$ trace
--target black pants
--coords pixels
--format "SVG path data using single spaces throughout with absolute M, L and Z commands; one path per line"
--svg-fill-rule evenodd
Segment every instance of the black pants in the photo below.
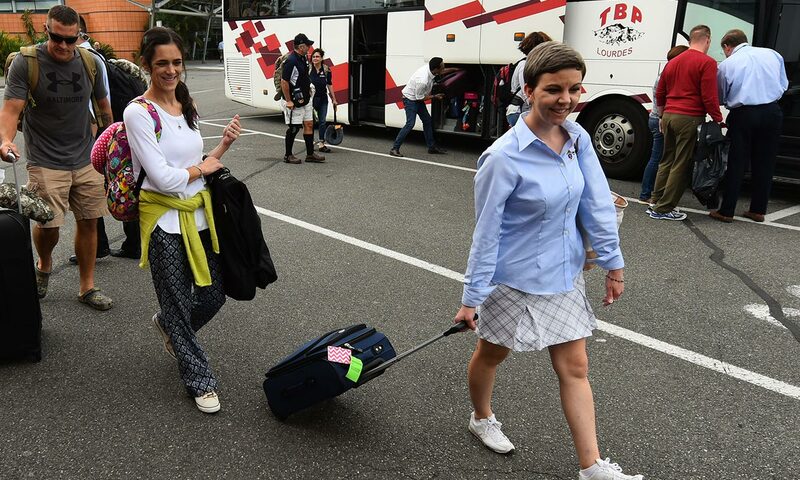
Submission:
M 723 188 L 723 201 L 718 213 L 727 216 L 734 215 L 745 167 L 749 162 L 751 171 L 752 194 L 749 211 L 754 213 L 765 214 L 771 187 L 783 117 L 782 111 L 776 102 L 762 105 L 738 107 L 730 110 L 726 122 L 728 126 L 728 136 L 731 141 L 725 184 Z
M 221 266 L 219 262 L 219 255 L 213 252 L 209 230 L 200 231 L 200 235 L 206 255 L 212 282 L 210 286 L 198 287 L 195 283 L 181 234 L 167 234 L 159 226 L 151 234 L 148 253 L 152 278 L 160 309 L 157 319 L 169 337 L 177 358 L 179 373 L 187 391 L 194 398 L 217 389 L 217 381 L 209 365 L 209 360 L 196 335 L 199 330 L 213 318 L 223 305 L 226 299 L 222 282 Z
M 140 252 L 140 233 L 138 220 L 127 222 L 123 222 L 123 230 L 126 237 L 120 248 L 127 252 L 136 254 Z M 104 217 L 99 217 L 97 224 L 97 251 L 99 252 L 110 249 L 109 241 L 105 230 Z

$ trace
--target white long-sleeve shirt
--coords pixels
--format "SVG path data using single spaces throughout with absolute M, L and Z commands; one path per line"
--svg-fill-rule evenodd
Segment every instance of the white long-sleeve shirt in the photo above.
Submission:
M 420 101 L 425 99 L 425 97 L 431 93 L 434 79 L 435 77 L 430 70 L 429 65 L 426 64 L 415 71 L 404 88 L 402 90 L 402 96 L 411 100 Z
M 152 101 L 159 115 L 162 127 L 160 141 L 156 138 L 153 119 L 147 109 L 141 105 L 133 103 L 126 108 L 123 115 L 132 157 L 135 175 L 137 179 L 143 166 L 147 176 L 142 185 L 142 189 L 174 196 L 181 199 L 191 198 L 206 187 L 202 177 L 190 183 L 188 168 L 202 162 L 203 142 L 200 132 L 189 127 L 183 116 L 173 116 Z M 167 233 L 181 234 L 177 210 L 171 209 L 158 220 L 158 226 Z M 195 220 L 199 231 L 207 229 L 208 225 L 202 208 L 195 210 Z

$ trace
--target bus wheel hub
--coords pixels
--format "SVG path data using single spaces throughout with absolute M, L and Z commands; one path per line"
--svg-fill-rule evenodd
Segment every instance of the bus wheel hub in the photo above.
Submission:
M 627 118 L 616 114 L 612 114 L 605 117 L 598 123 L 593 135 L 594 146 L 598 153 L 607 161 L 613 162 L 619 161 L 628 156 L 633 146 L 634 138 L 634 132 L 633 127 Z

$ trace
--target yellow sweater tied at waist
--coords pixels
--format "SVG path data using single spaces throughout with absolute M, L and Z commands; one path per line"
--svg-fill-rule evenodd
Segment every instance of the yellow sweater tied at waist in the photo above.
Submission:
M 208 224 L 212 242 L 213 252 L 219 253 L 219 245 L 214 222 L 210 192 L 204 189 L 189 199 L 181 199 L 156 192 L 144 190 L 140 190 L 139 197 L 139 215 L 141 246 L 141 258 L 139 266 L 144 269 L 149 265 L 148 258 L 148 248 L 151 235 L 156 226 L 159 219 L 168 211 L 174 209 L 178 211 L 179 223 L 182 237 L 193 276 L 196 285 L 202 287 L 211 286 L 211 276 L 205 251 L 197 227 L 194 214 L 195 210 L 202 207 Z

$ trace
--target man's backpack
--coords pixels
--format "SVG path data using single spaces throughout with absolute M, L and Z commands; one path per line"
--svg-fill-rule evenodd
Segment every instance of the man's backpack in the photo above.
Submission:
M 495 76 L 493 84 L 493 93 L 492 98 L 493 104 L 499 107 L 505 107 L 513 103 L 519 90 L 511 92 L 511 80 L 515 69 L 517 65 L 521 60 L 502 66 Z
M 13 61 L 19 53 L 26 58 L 28 66 L 28 97 L 25 106 L 20 114 L 17 125 L 17 130 L 22 132 L 22 127 L 25 111 L 29 108 L 36 108 L 36 103 L 33 98 L 33 93 L 37 87 L 39 79 L 39 67 L 37 57 L 37 45 L 21 46 L 20 50 L 9 53 L 5 61 L 3 73 L 7 83 L 10 68 Z M 90 82 L 93 89 L 97 72 L 96 64 L 92 55 L 89 51 L 81 47 L 77 47 Z M 93 93 L 91 97 L 92 106 L 95 112 L 99 110 L 97 100 Z
M 274 101 L 278 101 L 284 98 L 281 86 L 282 73 L 283 65 L 291 52 L 281 56 L 277 59 L 275 63 L 275 67 L 273 77 L 274 84 L 276 89 L 276 93 L 274 97 Z
M 134 172 L 130 147 L 124 122 L 115 122 L 99 136 L 92 149 L 91 158 L 93 167 L 105 177 L 105 186 L 108 209 L 114 218 L 124 222 L 138 219 L 138 195 L 147 173 L 142 169 L 138 178 L 134 177 Z M 162 127 L 159 115 L 154 106 L 144 98 L 140 97 L 130 101 L 147 109 L 153 121 L 156 138 L 160 141 Z
M 132 100 L 142 95 L 146 91 L 147 87 L 146 82 L 142 80 L 143 76 L 132 71 L 131 73 L 129 64 L 138 69 L 133 63 L 127 61 L 124 65 L 114 60 L 107 60 L 98 52 L 94 50 L 89 50 L 101 59 L 106 67 L 113 118 L 121 121 L 124 110 Z

